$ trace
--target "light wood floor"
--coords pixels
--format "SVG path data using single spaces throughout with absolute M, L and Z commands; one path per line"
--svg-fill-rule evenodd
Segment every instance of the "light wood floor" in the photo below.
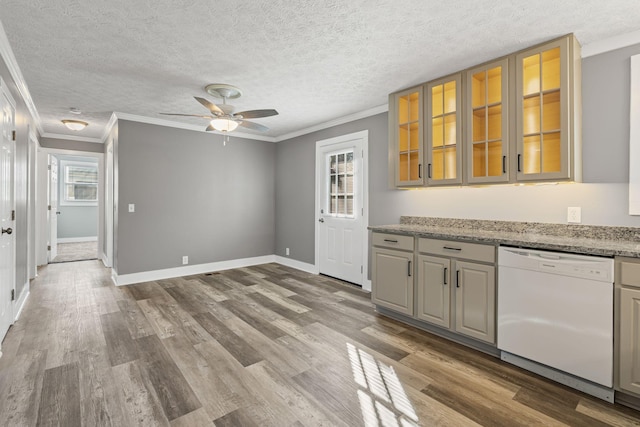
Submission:
M 40 270 L 25 310 L 2 344 L 4 354 L 0 361 L 0 426 L 109 426 L 346 426 L 527 426 L 531 425 L 616 426 L 640 425 L 640 413 L 619 406 L 604 403 L 506 364 L 501 361 L 377 315 L 372 308 L 367 293 L 332 279 L 316 276 L 274 264 L 120 287 L 111 285 L 108 271 L 97 261 L 48 265 Z

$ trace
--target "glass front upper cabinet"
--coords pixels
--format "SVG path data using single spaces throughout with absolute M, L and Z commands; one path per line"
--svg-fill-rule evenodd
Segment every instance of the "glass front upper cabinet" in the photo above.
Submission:
M 466 145 L 467 183 L 486 183 L 505 182 L 509 181 L 509 131 L 508 58 L 471 69 L 466 72 L 466 120 L 467 126 Z
M 423 136 L 422 115 L 423 93 L 422 87 L 416 87 L 393 95 L 391 100 L 395 107 L 392 126 L 395 142 L 395 156 L 396 168 L 395 185 L 400 187 L 407 186 L 416 186 L 424 184 L 423 171 Z
M 427 115 L 426 120 L 428 124 L 427 163 L 427 179 L 429 185 L 460 184 L 462 179 L 461 161 L 462 157 L 461 142 L 461 74 L 458 74 L 431 82 L 426 85 L 427 103 Z
M 574 101 L 575 93 L 579 93 L 579 72 L 576 80 L 575 71 L 579 64 L 579 46 L 571 35 L 563 38 L 523 52 L 516 55 L 517 125 L 517 181 L 579 179 L 580 164 L 576 166 L 573 147 L 576 130 L 580 128 L 579 115 L 574 115 Z

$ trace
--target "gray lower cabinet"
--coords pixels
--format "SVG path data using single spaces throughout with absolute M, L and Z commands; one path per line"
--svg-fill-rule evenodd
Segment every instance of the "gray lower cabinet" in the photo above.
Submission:
M 374 233 L 373 237 L 372 262 L 372 303 L 408 315 L 413 315 L 414 311 L 413 242 L 413 237 L 407 236 L 398 236 L 390 234 Z
M 640 396 L 640 259 L 618 258 L 616 264 L 616 288 L 618 307 L 617 314 L 618 336 L 618 385 L 621 390 L 633 393 Z
M 417 301 L 416 318 L 484 342 L 495 344 L 496 281 L 495 274 L 496 247 L 492 245 L 424 238 L 419 238 L 418 243 L 418 253 L 417 258 L 418 268 L 416 289 Z

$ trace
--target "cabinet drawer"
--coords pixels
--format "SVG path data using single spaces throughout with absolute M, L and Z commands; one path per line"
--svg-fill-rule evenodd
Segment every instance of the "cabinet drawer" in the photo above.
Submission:
M 420 238 L 418 245 L 419 252 L 478 261 L 490 263 L 495 263 L 495 246 L 482 244 L 434 239 Z
M 410 251 L 414 251 L 414 238 L 411 236 L 383 233 L 379 233 L 375 232 L 377 233 L 373 233 L 373 245 L 375 246 L 392 248 Z
M 620 285 L 627 286 L 640 287 L 640 260 L 628 260 L 624 259 L 620 261 Z

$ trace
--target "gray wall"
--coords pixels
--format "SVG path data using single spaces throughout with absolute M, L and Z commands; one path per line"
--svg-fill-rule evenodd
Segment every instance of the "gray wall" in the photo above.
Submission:
M 100 143 L 96 143 L 63 139 L 52 138 L 44 137 L 40 137 L 40 143 L 41 147 L 55 149 L 59 149 L 77 151 L 81 151 L 97 153 L 102 153 L 104 149 L 104 145 Z
M 59 206 L 60 215 L 58 217 L 57 238 L 70 238 L 93 237 L 98 237 L 98 206 Z
M 28 147 L 29 129 L 34 129 L 34 122 L 27 108 L 3 59 L 0 57 L 0 73 L 16 103 L 16 115 L 15 119 L 16 131 L 15 174 L 15 189 L 16 219 L 14 227 L 16 238 L 16 296 L 20 296 L 29 279 L 28 264 L 28 215 L 27 206 L 29 181 L 28 176 Z
M 401 215 L 465 218 L 565 223 L 568 206 L 581 206 L 583 224 L 600 225 L 640 226 L 640 217 L 628 216 L 629 77 L 629 56 L 640 53 L 640 44 L 588 58 L 583 61 L 583 184 L 502 185 L 470 187 L 426 188 L 415 190 L 392 190 L 388 188 L 387 114 L 381 114 L 292 139 L 277 144 L 276 199 L 276 254 L 284 256 L 284 248 L 291 248 L 291 258 L 314 264 L 314 193 L 315 145 L 316 141 L 365 129 L 369 129 L 369 224 L 376 225 L 398 222 Z
M 275 184 L 274 173 L 276 148 L 274 144 L 232 137 L 227 145 L 223 146 L 221 136 L 212 134 L 119 120 L 116 141 L 117 173 L 116 193 L 117 214 L 116 237 L 117 249 L 115 268 L 118 275 L 182 266 L 181 257 L 188 254 L 190 265 L 274 254 L 275 226 Z M 136 213 L 128 213 L 129 203 L 135 203 Z

